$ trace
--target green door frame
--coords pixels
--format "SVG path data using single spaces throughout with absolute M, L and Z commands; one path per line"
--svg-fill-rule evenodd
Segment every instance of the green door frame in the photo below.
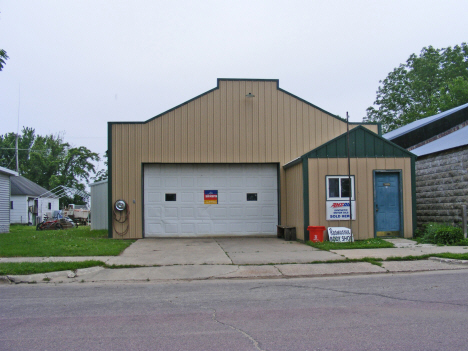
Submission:
M 403 213 L 404 215 L 403 206 L 403 194 L 402 171 L 400 168 L 395 170 L 373 170 L 373 207 L 374 229 L 374 238 L 377 238 L 377 231 L 376 208 L 376 192 L 377 194 L 376 187 L 376 173 L 397 173 L 399 180 L 399 195 L 400 217 L 400 233 L 398 237 L 404 237 L 404 220 Z M 378 237 L 382 239 L 382 236 Z

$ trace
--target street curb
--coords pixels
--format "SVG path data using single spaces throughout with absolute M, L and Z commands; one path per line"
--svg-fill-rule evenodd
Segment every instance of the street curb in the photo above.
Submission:
M 468 260 L 462 260 L 445 258 L 433 257 L 429 257 L 428 260 L 437 261 L 442 263 L 455 264 L 459 264 L 468 265 Z

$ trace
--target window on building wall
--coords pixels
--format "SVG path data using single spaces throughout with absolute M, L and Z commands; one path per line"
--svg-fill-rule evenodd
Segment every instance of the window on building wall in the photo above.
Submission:
M 48 209 L 51 210 L 52 209 L 52 205 L 49 201 L 48 205 Z
M 165 201 L 176 201 L 176 194 L 174 193 L 166 193 L 165 196 Z
M 350 194 L 353 201 L 355 200 L 354 187 L 354 176 L 351 176 L 351 185 L 350 182 L 350 178 L 347 176 L 326 176 L 327 196 L 327 201 L 340 200 L 349 200 Z
M 11 201 L 10 204 L 10 209 L 14 209 L 13 201 Z

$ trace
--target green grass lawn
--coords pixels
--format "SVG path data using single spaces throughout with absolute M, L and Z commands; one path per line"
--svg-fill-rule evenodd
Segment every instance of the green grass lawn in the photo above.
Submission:
M 32 274 L 54 272 L 61 271 L 70 270 L 74 271 L 78 269 L 93 267 L 98 266 L 104 266 L 104 262 L 100 261 L 90 260 L 89 261 L 75 262 L 26 262 L 4 263 L 0 263 L 0 275 L 27 275 Z
M 90 230 L 90 226 L 82 226 L 73 229 L 36 231 L 34 226 L 11 225 L 9 233 L 0 234 L 0 257 L 38 257 L 61 256 L 113 256 L 118 255 L 126 248 L 136 240 L 116 240 L 107 238 L 107 230 Z
M 325 241 L 321 243 L 317 243 L 310 241 L 307 242 L 307 245 L 320 249 L 329 251 L 329 250 L 352 249 L 362 249 L 385 248 L 393 248 L 394 246 L 393 244 L 382 239 L 378 238 L 371 238 L 373 239 L 361 240 L 357 240 L 353 242 L 349 242 L 341 243 Z

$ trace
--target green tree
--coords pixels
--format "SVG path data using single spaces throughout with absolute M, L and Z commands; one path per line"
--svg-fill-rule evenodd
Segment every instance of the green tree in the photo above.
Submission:
M 20 174 L 41 186 L 49 190 L 51 190 L 60 185 L 81 190 L 85 190 L 84 183 L 88 183 L 91 178 L 90 174 L 95 173 L 95 167 L 93 162 L 100 160 L 99 155 L 82 146 L 78 147 L 73 147 L 68 143 L 63 140 L 63 136 L 59 134 L 57 135 L 36 136 L 34 129 L 24 127 L 18 140 L 19 158 L 19 168 Z M 0 165 L 10 169 L 15 169 L 15 133 L 10 133 L 0 136 Z M 78 198 L 74 199 L 66 199 L 61 199 L 61 205 L 71 203 L 80 203 Z
M 103 156 L 105 161 L 104 160 L 104 164 L 106 168 L 99 170 L 96 174 L 96 176 L 91 178 L 94 182 L 96 182 L 106 180 L 108 179 L 108 151 L 106 150 Z
M 393 70 L 380 84 L 374 106 L 369 107 L 364 122 L 382 122 L 383 131 L 388 132 L 419 119 L 439 113 L 458 106 L 468 102 L 468 47 L 466 43 L 441 49 L 436 49 L 431 46 L 423 48 L 419 56 L 412 54 L 406 62 Z
M 1 72 L 5 64 L 5 61 L 9 58 L 5 50 L 1 49 L 0 50 L 0 70 Z

